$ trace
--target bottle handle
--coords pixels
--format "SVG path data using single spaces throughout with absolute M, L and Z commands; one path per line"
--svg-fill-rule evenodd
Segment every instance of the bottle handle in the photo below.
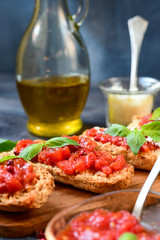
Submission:
M 77 26 L 80 27 L 84 21 L 88 13 L 89 5 L 89 0 L 79 0 L 80 3 L 78 8 L 77 13 L 72 15 L 72 19 L 75 21 Z

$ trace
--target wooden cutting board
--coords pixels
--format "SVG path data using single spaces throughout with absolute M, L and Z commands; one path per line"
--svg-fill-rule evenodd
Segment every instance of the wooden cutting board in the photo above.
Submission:
M 54 215 L 62 210 L 90 197 L 98 195 L 69 186 L 61 184 L 56 184 L 55 192 L 51 195 L 46 204 L 41 208 L 37 210 L 32 210 L 28 212 L 22 213 L 9 213 L 0 211 L 0 236 L 13 238 L 17 237 L 21 237 L 30 235 L 36 231 L 41 229 L 44 230 L 48 222 Z M 131 184 L 129 188 L 132 189 L 140 189 L 148 176 L 148 172 L 142 171 L 136 171 Z M 160 192 L 160 174 L 156 180 L 152 188 L 152 190 Z

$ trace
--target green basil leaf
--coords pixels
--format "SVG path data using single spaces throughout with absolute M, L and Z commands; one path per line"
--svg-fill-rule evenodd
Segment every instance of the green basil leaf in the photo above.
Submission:
M 8 160 L 18 158 L 18 156 L 6 156 L 0 159 L 0 163 L 1 163 Z
M 126 127 L 122 125 L 116 124 L 112 124 L 104 133 L 104 134 L 108 134 L 112 136 L 117 136 L 126 137 L 130 132 L 130 130 Z
M 141 131 L 145 136 L 149 136 L 150 137 L 155 141 L 160 141 L 160 121 L 154 121 L 156 122 L 151 122 L 141 126 Z
M 118 239 L 119 240 L 137 240 L 138 239 L 136 235 L 132 233 L 126 232 L 127 233 L 123 233 Z
M 140 131 L 136 128 L 134 130 L 130 132 L 130 134 L 126 137 L 127 139 L 127 143 L 133 153 L 136 155 L 143 144 L 145 143 L 146 139 L 142 132 Z
M 53 148 L 60 147 L 58 148 L 68 145 L 75 145 L 80 146 L 77 142 L 71 139 L 64 137 L 54 137 L 56 138 L 52 138 L 46 141 L 45 144 L 47 147 Z
M 155 109 L 152 114 L 152 117 L 148 120 L 160 120 L 160 107 L 156 109 Z
M 39 153 L 42 149 L 42 144 L 34 144 L 30 145 L 23 149 L 20 153 L 18 157 L 20 157 L 24 159 L 25 160 L 29 161 Z
M 3 139 L 0 138 L 0 152 L 10 151 L 11 150 L 16 146 L 17 142 L 13 142 L 9 140 Z

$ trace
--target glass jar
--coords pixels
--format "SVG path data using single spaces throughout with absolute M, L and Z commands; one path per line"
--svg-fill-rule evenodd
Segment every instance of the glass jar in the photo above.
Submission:
M 35 8 L 32 19 L 23 37 L 18 50 L 16 68 L 16 76 L 18 92 L 22 103 L 29 119 L 27 125 L 28 130 L 35 135 L 48 137 L 55 136 L 59 136 L 65 134 L 72 134 L 80 130 L 82 126 L 80 115 L 85 105 L 88 96 L 90 77 L 90 71 L 88 55 L 85 45 L 79 33 L 79 28 L 87 15 L 88 9 L 88 0 L 81 1 L 77 14 L 73 15 L 70 14 L 68 9 L 67 0 L 35 0 Z
M 156 79 L 149 77 L 138 77 L 137 82 L 137 90 L 133 91 L 130 91 L 130 77 L 111 77 L 113 78 L 106 79 L 100 82 L 99 86 L 103 93 L 105 98 L 105 103 L 106 123 L 106 127 L 116 123 L 121 124 L 126 126 L 132 122 L 132 118 L 137 115 L 140 116 L 144 116 L 150 114 L 154 108 L 155 98 L 156 94 L 160 91 L 160 81 Z

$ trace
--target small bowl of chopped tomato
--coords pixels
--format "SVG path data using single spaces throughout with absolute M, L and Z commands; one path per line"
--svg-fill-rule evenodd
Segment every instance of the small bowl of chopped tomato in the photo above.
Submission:
M 135 189 L 123 190 L 107 193 L 88 199 L 73 206 L 69 208 L 64 210 L 53 217 L 46 227 L 45 234 L 47 240 L 97 240 L 95 239 L 102 240 L 137 240 L 160 240 L 160 193 L 156 192 L 150 191 L 146 199 L 143 210 L 142 215 L 141 222 L 138 221 L 135 216 L 132 215 L 132 210 L 133 208 L 139 193 L 139 190 Z

